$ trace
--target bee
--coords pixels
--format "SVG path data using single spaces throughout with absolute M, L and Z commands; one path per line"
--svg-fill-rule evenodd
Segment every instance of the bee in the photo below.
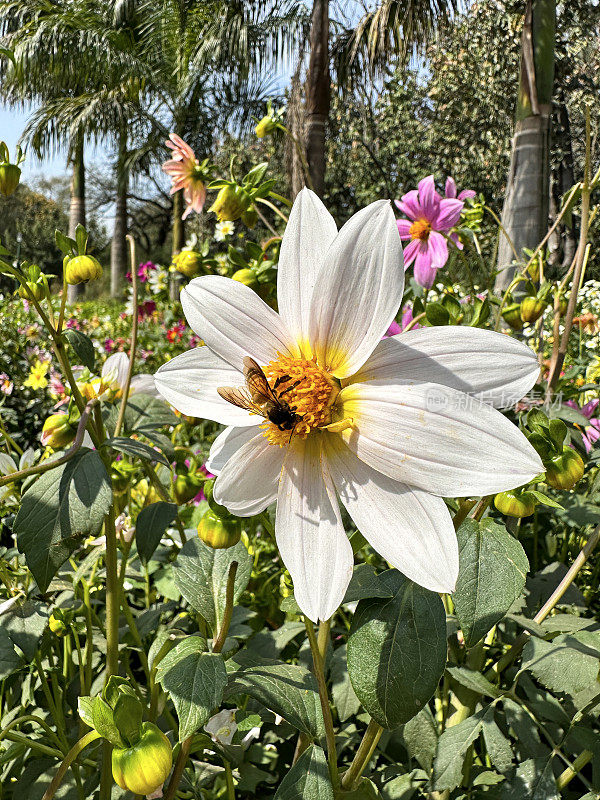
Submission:
M 241 388 L 227 387 L 220 387 L 216 390 L 222 398 L 236 406 L 257 414 L 270 421 L 281 431 L 293 431 L 302 417 L 296 413 L 295 408 L 282 399 L 282 395 L 292 390 L 300 381 L 293 384 L 280 392 L 276 393 L 278 386 L 290 380 L 289 376 L 280 376 L 272 389 L 262 369 L 255 360 L 248 356 L 243 359 L 243 370 L 246 386 Z

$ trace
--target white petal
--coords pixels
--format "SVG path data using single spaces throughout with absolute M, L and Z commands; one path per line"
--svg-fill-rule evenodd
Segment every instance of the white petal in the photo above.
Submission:
M 23 453 L 20 458 L 19 465 L 19 470 L 26 469 L 30 467 L 35 463 L 36 459 L 36 452 L 33 448 L 29 447 Z
M 279 313 L 293 336 L 306 347 L 309 336 L 309 323 L 310 305 L 316 281 L 326 254 L 337 233 L 337 227 L 333 218 L 317 195 L 305 187 L 298 195 L 293 205 L 281 244 L 278 268 L 277 290 Z
M 539 375 L 539 365 L 536 356 L 531 349 L 514 338 L 501 333 L 475 328 L 451 326 L 440 326 L 414 330 L 382 340 L 357 374 L 351 377 L 352 382 L 374 382 L 381 383 L 398 382 L 435 383 L 451 387 L 472 395 L 496 407 L 510 407 L 523 397 L 534 385 Z
M 356 427 L 341 434 L 352 451 L 371 466 L 390 477 L 444 497 L 455 497 L 487 495 L 522 485 L 544 470 L 537 453 L 517 427 L 492 407 L 455 389 L 433 384 L 392 384 L 385 386 L 370 384 L 354 384 L 343 389 L 338 398 L 343 416 L 353 418 Z
M 147 394 L 158 399 L 160 397 L 155 384 L 154 376 L 149 374 L 139 374 L 133 376 L 131 381 L 130 390 L 132 392 Z
M 390 203 L 384 200 L 375 202 L 352 217 L 342 228 L 328 251 L 313 298 L 311 308 L 311 342 L 319 364 L 340 378 L 349 377 L 362 366 L 386 331 L 398 310 L 402 297 L 404 282 L 403 255 L 394 215 Z
M 231 404 L 221 398 L 217 392 L 218 387 L 243 385 L 243 375 L 210 351 L 208 347 L 200 347 L 188 351 L 172 359 L 159 368 L 154 377 L 157 391 L 181 413 L 191 416 L 210 419 L 226 425 L 244 426 L 257 425 L 261 418 Z
M 186 318 L 191 327 L 210 349 L 235 368 L 241 370 L 244 356 L 249 355 L 262 365 L 277 358 L 278 352 L 288 355 L 300 355 L 297 346 L 287 330 L 280 316 L 263 301 L 251 288 L 231 279 L 220 276 L 211 275 L 195 278 L 181 292 L 181 301 Z
M 263 511 L 277 499 L 277 490 L 285 452 L 284 448 L 270 444 L 261 432 L 238 449 L 221 470 L 215 482 L 213 494 L 215 501 L 224 506 L 233 514 L 239 516 L 252 516 Z
M 7 475 L 18 470 L 18 468 L 15 462 L 12 457 L 4 453 L 0 452 L 0 474 Z
M 353 552 L 342 523 L 340 513 L 331 478 L 324 466 L 320 436 L 313 434 L 304 440 L 294 439 L 288 450 L 281 475 L 276 514 L 276 538 L 282 559 L 293 580 L 295 598 L 303 613 L 314 622 L 329 619 L 341 604 L 352 574 L 353 564 Z
M 453 592 L 459 568 L 457 539 L 450 514 L 443 499 L 383 475 L 367 465 L 354 455 L 337 435 L 330 434 L 327 438 L 326 457 L 332 477 L 341 500 L 357 527 L 376 551 L 411 580 L 428 589 L 439 592 Z
M 213 474 L 218 475 L 230 458 L 245 444 L 257 435 L 257 431 L 255 426 L 251 427 L 227 427 L 220 433 L 214 441 L 210 449 L 209 458 L 205 465 L 209 472 Z
M 118 352 L 109 356 L 103 365 L 101 374 L 102 378 L 111 380 L 112 383 L 116 383 L 121 389 L 124 388 L 129 367 L 129 358 L 125 352 Z

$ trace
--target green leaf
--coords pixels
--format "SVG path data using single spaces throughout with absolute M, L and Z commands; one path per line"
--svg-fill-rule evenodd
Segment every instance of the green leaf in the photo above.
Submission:
M 551 419 L 549 423 L 549 431 L 550 437 L 559 452 L 562 451 L 563 443 L 567 435 L 567 425 L 560 419 Z
M 55 230 L 55 240 L 58 247 L 64 255 L 73 255 L 76 251 L 76 245 L 75 241 L 58 230 Z
M 436 724 L 429 706 L 425 706 L 421 711 L 403 726 L 402 735 L 409 755 L 416 760 L 426 772 L 430 773 L 438 743 L 438 736 Z
M 4 628 L 0 628 L 0 680 L 3 680 L 19 669 L 23 665 L 23 661 L 14 649 L 14 645 L 8 633 Z
M 123 693 L 118 698 L 114 707 L 113 714 L 114 722 L 120 734 L 124 741 L 131 745 L 135 743 L 139 738 L 143 714 L 143 708 L 137 696 Z
M 513 752 L 509 741 L 504 735 L 495 721 L 492 713 L 485 715 L 482 721 L 482 731 L 485 744 L 489 757 L 494 767 L 501 773 L 506 773 L 513 767 Z
M 108 438 L 103 444 L 103 446 L 112 448 L 116 450 L 138 458 L 152 462 L 159 462 L 170 468 L 171 464 L 163 453 L 148 445 L 143 442 L 125 437 Z
M 523 660 L 521 671 L 529 671 L 544 686 L 554 692 L 562 692 L 573 695 L 591 686 L 598 685 L 598 661 L 600 653 L 596 647 L 581 640 L 582 633 L 560 635 L 550 642 L 536 638 L 529 639 L 523 650 Z
M 78 224 L 76 228 L 75 234 L 75 238 L 77 250 L 79 255 L 85 255 L 88 238 L 88 235 L 83 225 Z
M 376 573 L 375 568 L 368 564 L 364 563 L 358 565 L 354 568 L 352 577 L 344 598 L 343 603 L 357 602 L 364 599 L 375 598 L 391 598 L 393 594 L 386 582 L 386 580 Z
M 433 694 L 443 673 L 446 661 L 446 621 L 444 608 L 439 595 L 413 583 L 396 570 L 390 570 L 380 576 L 392 592 L 392 598 L 362 600 L 358 605 L 351 627 L 348 643 L 348 668 L 353 687 L 363 706 L 375 721 L 384 727 L 392 729 L 406 722 L 419 712 Z
M 541 503 L 546 506 L 562 510 L 565 508 L 559 503 L 553 499 L 549 497 L 543 493 L 532 489 L 527 487 L 527 492 L 531 494 Z
M 189 540 L 180 551 L 173 568 L 173 577 L 177 587 L 187 602 L 206 619 L 214 632 L 218 630 L 224 613 L 226 585 L 230 566 L 233 561 L 237 561 L 238 565 L 235 582 L 234 604 L 238 601 L 248 582 L 252 568 L 252 558 L 249 554 L 245 545 L 241 541 L 234 547 L 216 550 L 206 545 L 195 537 Z
M 127 745 L 122 738 L 114 722 L 112 709 L 103 699 L 99 694 L 92 701 L 92 715 L 93 727 L 101 736 L 114 745 L 118 747 L 123 747 Z
M 172 503 L 157 502 L 144 507 L 136 519 L 136 531 L 135 536 L 138 553 L 141 561 L 144 565 L 150 560 L 167 528 L 173 521 L 177 514 L 177 505 Z
M 80 696 L 78 699 L 78 709 L 79 715 L 82 721 L 91 728 L 94 728 L 93 715 L 93 699 L 89 696 Z
M 137 431 L 141 433 L 151 432 L 166 425 L 175 426 L 179 423 L 179 419 L 163 401 L 149 395 L 141 393 L 134 393 L 128 400 L 124 421 L 125 430 L 132 432 Z M 118 417 L 118 407 L 115 406 L 111 411 L 107 424 L 109 430 L 113 431 Z
M 41 592 L 45 592 L 56 572 L 86 536 L 94 536 L 99 533 L 112 501 L 112 494 L 109 477 L 98 453 L 82 447 L 68 462 L 41 475 L 25 493 L 14 524 L 19 551 L 24 553 L 29 568 L 33 574 Z
M 493 626 L 502 619 L 523 590 L 529 565 L 521 544 L 501 525 L 486 518 L 480 523 L 468 518 L 460 527 L 457 533 L 459 548 L 459 573 L 453 597 L 456 613 L 464 635 L 466 644 L 469 648 L 479 642 Z
M 450 315 L 448 311 L 441 303 L 433 302 L 427 304 L 426 309 L 426 320 L 433 326 L 444 326 L 449 324 L 450 320 Z
M 325 755 L 323 750 L 315 745 L 311 745 L 304 752 L 284 777 L 275 795 L 275 800 L 334 800 L 334 796 Z
M 8 635 L 12 641 L 23 653 L 28 661 L 33 661 L 39 646 L 40 639 L 48 623 L 49 613 L 46 607 L 40 603 L 27 600 L 23 602 L 18 602 L 2 615 L 1 620 L 2 628 Z
M 526 760 L 518 766 L 513 779 L 503 784 L 500 796 L 501 800 L 560 800 L 560 794 L 557 789 L 552 767 L 552 757 Z
M 494 698 L 500 697 L 501 693 L 496 686 L 489 681 L 480 673 L 472 670 L 466 667 L 458 666 L 449 666 L 446 671 L 451 675 L 451 677 L 463 686 L 474 692 Z
M 360 709 L 360 703 L 352 686 L 347 667 L 347 649 L 345 644 L 335 650 L 331 659 L 330 668 L 330 674 L 332 685 L 332 699 L 340 721 L 343 722 L 358 713 Z
M 71 328 L 64 331 L 62 335 L 64 340 L 71 345 L 76 355 L 84 366 L 93 372 L 95 361 L 95 353 L 92 341 L 88 336 L 81 332 Z
M 358 785 L 355 789 L 347 791 L 343 790 L 335 790 L 335 796 L 336 800 L 381 800 L 382 796 L 375 785 L 371 780 L 362 777 Z
M 175 706 L 179 720 L 179 742 L 183 741 L 196 732 L 206 723 L 215 709 L 221 705 L 224 689 L 227 683 L 227 674 L 223 657 L 219 654 L 204 652 L 205 642 L 201 637 L 191 636 L 179 644 L 162 659 L 157 668 L 157 680 L 169 695 Z
M 438 791 L 453 790 L 461 783 L 464 758 L 467 750 L 479 735 L 482 728 L 482 720 L 488 709 L 481 710 L 454 726 L 447 728 L 440 737 L 434 765 L 432 781 L 433 788 Z
M 247 694 L 267 708 L 283 717 L 295 728 L 318 740 L 325 735 L 325 729 L 316 680 L 309 670 L 299 665 L 290 665 L 280 661 L 259 658 L 247 651 L 240 651 L 228 663 L 228 667 L 238 668 L 229 675 L 229 682 L 225 695 L 226 700 L 238 694 Z

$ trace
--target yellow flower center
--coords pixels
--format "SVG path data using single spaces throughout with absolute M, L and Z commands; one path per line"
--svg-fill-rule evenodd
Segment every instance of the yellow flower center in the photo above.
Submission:
M 409 232 L 412 240 L 418 239 L 425 242 L 427 240 L 432 229 L 430 223 L 424 219 L 418 219 L 410 227 Z
M 280 403 L 285 404 L 298 418 L 292 434 L 304 439 L 312 430 L 330 423 L 332 406 L 339 391 L 336 381 L 312 360 L 288 357 L 278 354 L 279 358 L 263 367 L 263 372 Z M 292 430 L 282 430 L 273 422 L 267 421 L 260 426 L 264 431 L 264 435 L 271 444 L 282 446 L 289 444 Z

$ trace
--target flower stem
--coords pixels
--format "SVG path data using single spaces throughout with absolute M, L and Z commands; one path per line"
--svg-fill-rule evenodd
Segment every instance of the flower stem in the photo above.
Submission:
M 131 335 L 131 342 L 128 367 L 125 384 L 122 390 L 122 397 L 117 420 L 114 432 L 114 437 L 118 437 L 122 427 L 129 395 L 137 345 L 138 321 L 138 305 L 136 255 L 135 242 L 132 236 L 127 235 L 127 239 L 130 247 L 130 268 L 132 280 L 133 304 L 133 312 Z
M 227 800 L 235 800 L 235 789 L 233 780 L 233 776 L 231 766 L 228 760 L 224 759 L 225 775 L 226 779 L 227 791 Z
M 64 759 L 59 769 L 47 790 L 44 794 L 42 800 L 52 800 L 66 773 L 71 764 L 85 747 L 93 741 L 101 737 L 94 729 L 82 737 L 71 749 Z
M 371 718 L 360 745 L 349 768 L 343 776 L 341 785 L 344 790 L 352 790 L 362 775 L 370 760 L 383 732 L 383 728 Z
M 182 776 L 192 743 L 193 736 L 189 736 L 181 745 L 180 750 L 171 779 L 164 795 L 164 800 L 173 800 Z
M 323 661 L 312 622 L 304 616 L 305 625 L 313 658 L 313 668 L 318 686 L 326 734 L 327 748 L 327 755 L 331 780 L 334 790 L 340 787 L 340 780 L 338 771 L 334 729 L 325 678 Z

